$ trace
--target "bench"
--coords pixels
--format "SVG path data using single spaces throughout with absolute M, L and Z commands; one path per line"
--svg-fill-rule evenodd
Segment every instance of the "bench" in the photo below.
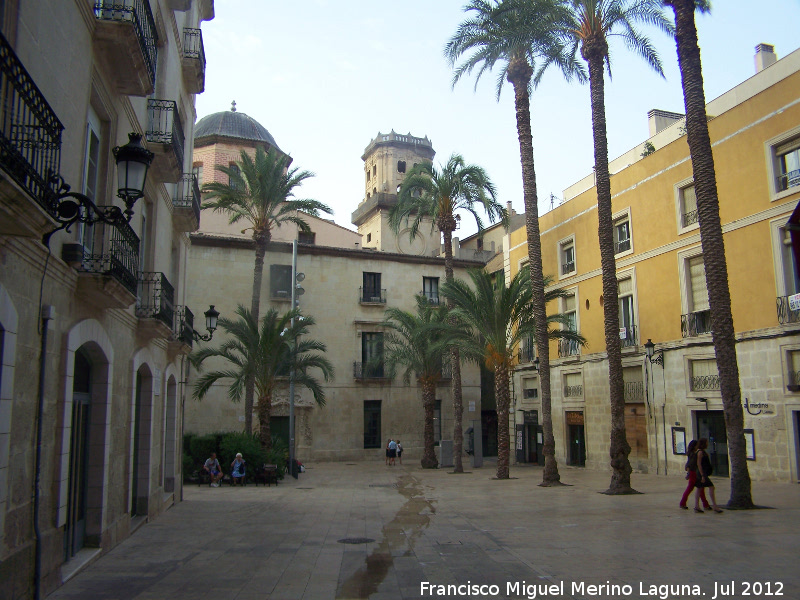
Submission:
M 273 483 L 278 484 L 278 472 L 277 465 L 269 464 L 265 464 L 260 468 L 256 468 L 253 476 L 253 480 L 256 485 L 262 483 L 269 486 Z

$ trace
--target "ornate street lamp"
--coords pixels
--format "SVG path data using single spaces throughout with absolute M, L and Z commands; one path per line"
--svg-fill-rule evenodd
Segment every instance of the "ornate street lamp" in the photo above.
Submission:
M 659 364 L 663 369 L 663 350 L 660 350 L 656 355 L 655 350 L 655 345 L 650 338 L 644 345 L 646 353 L 648 359 L 651 364 Z
M 209 333 L 205 335 L 202 335 L 194 329 L 192 331 L 192 335 L 195 341 L 210 341 L 217 326 L 218 318 L 220 314 L 215 308 L 214 305 L 210 305 L 209 310 L 205 311 L 204 315 L 206 320 L 206 327 Z

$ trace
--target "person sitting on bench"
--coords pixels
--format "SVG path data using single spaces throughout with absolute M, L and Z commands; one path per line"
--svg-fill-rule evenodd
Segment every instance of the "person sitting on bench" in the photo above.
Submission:
M 232 472 L 231 475 L 233 485 L 239 484 L 244 486 L 245 470 L 245 462 L 241 453 L 237 453 L 235 458 L 231 465 Z
M 209 475 L 211 479 L 211 487 L 219 487 L 219 481 L 222 479 L 223 475 L 220 464 L 216 456 L 216 452 L 212 452 L 210 458 L 206 460 L 203 468 Z

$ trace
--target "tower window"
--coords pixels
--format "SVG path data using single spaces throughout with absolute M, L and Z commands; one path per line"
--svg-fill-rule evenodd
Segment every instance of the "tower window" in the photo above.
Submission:
M 406 171 L 406 161 L 398 161 L 397 165 L 397 169 L 399 173 L 405 173 Z
M 377 174 L 377 166 L 375 165 L 373 165 L 373 169 L 372 172 L 373 176 L 376 176 Z

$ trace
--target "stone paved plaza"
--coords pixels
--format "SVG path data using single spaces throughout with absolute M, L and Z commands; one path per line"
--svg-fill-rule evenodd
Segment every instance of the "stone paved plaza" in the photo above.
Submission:
M 634 475 L 633 484 L 643 495 L 611 497 L 597 493 L 607 488 L 609 474 L 560 466 L 562 480 L 570 486 L 542 489 L 540 467 L 512 467 L 512 480 L 495 482 L 491 465 L 459 476 L 443 470 L 423 471 L 416 462 L 390 468 L 381 463 L 311 464 L 297 481 L 289 478 L 276 487 L 213 488 L 188 485 L 184 500 L 76 576 L 48 598 L 55 600 L 135 600 L 391 599 L 428 597 L 513 598 L 540 597 L 575 598 L 707 598 L 746 598 L 781 593 L 783 599 L 800 600 L 800 485 L 754 482 L 754 500 L 773 509 L 700 514 L 677 509 L 684 483 L 683 476 Z M 718 478 L 719 501 L 727 501 L 729 482 Z M 350 544 L 339 543 L 345 538 L 372 538 L 373 542 Z M 423 597 L 421 582 L 432 584 Z M 467 584 L 481 587 L 439 588 Z

